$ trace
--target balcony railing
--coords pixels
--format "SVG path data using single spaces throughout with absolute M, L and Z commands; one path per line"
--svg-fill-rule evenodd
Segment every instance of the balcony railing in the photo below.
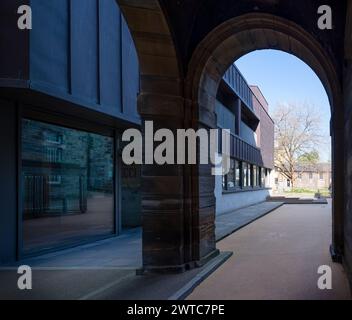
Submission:
M 225 81 L 234 91 L 245 104 L 252 110 L 253 110 L 253 97 L 254 95 L 252 91 L 248 85 L 245 79 L 237 68 L 233 63 L 225 73 L 223 77 Z

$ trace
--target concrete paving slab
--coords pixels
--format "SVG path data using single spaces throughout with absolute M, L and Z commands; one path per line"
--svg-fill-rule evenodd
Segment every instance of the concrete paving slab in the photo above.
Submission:
M 304 218 L 289 220 L 283 212 L 267 228 L 271 230 L 266 237 L 259 239 L 257 234 L 253 233 L 252 238 L 257 238 L 257 243 L 265 243 L 274 240 L 281 243 L 280 251 L 275 244 L 268 248 L 267 257 L 261 259 L 262 255 L 262 249 L 252 248 L 248 239 L 244 239 L 239 246 L 233 246 L 231 240 L 229 246 L 222 246 L 230 239 L 245 230 L 252 230 L 254 225 L 260 224 L 271 216 L 266 214 L 271 213 L 276 217 L 281 209 L 274 211 L 283 204 L 276 202 L 266 202 L 218 216 L 216 223 L 216 239 L 225 239 L 217 245 L 224 251 L 219 256 L 200 268 L 189 271 L 183 274 L 169 275 L 146 274 L 141 276 L 136 276 L 136 270 L 142 266 L 142 253 L 141 228 L 130 230 L 118 237 L 26 260 L 19 263 L 30 265 L 33 269 L 34 289 L 23 293 L 17 289 L 17 280 L 19 276 L 16 269 L 0 270 L 0 298 L 11 299 L 131 299 L 139 300 L 144 299 L 152 300 L 157 299 L 183 299 L 198 285 L 215 270 L 230 257 L 232 250 L 236 255 L 243 254 L 243 250 L 251 250 L 258 255 L 252 257 L 251 262 L 242 272 L 250 269 L 254 274 L 259 265 L 269 264 L 274 255 L 285 258 L 287 270 L 277 270 L 277 274 L 282 277 L 285 272 L 290 276 L 294 272 L 291 268 L 297 266 L 296 257 L 287 257 L 285 250 L 294 247 L 297 252 L 307 245 L 296 240 L 294 235 L 286 239 L 285 234 L 280 228 L 279 223 L 290 223 L 292 228 L 305 228 L 306 222 Z M 309 220 L 320 212 L 314 214 L 316 206 L 291 205 L 293 212 L 307 211 L 305 218 Z M 269 290 L 271 278 L 270 274 L 271 266 L 264 275 L 258 268 L 260 274 L 268 278 L 263 280 L 265 289 Z M 308 245 L 312 245 L 321 252 L 320 239 L 317 235 Z M 233 288 L 228 288 L 226 281 L 222 282 L 223 290 L 232 292 Z M 233 264 L 233 257 L 222 267 L 228 270 L 227 263 Z M 242 265 L 241 259 L 237 260 L 234 269 Z M 247 289 L 243 283 L 241 286 L 245 293 Z M 306 264 L 297 264 L 303 269 Z M 283 213 L 283 222 L 279 219 Z M 247 283 L 252 283 L 251 279 L 247 279 Z M 317 228 L 322 228 L 318 223 Z M 235 235 L 229 235 L 236 231 Z M 261 295 L 265 296 L 262 290 Z M 312 256 L 317 253 L 312 252 Z M 308 213 L 312 210 L 313 214 Z
M 184 273 L 176 274 L 166 274 L 162 275 L 149 273 L 142 275 L 136 275 L 135 270 L 123 270 L 116 268 L 65 268 L 61 269 L 49 268 L 33 268 L 33 286 L 32 290 L 26 290 L 22 291 L 18 289 L 17 284 L 19 276 L 16 268 L 12 269 L 0 269 L 0 300 L 15 300 L 56 300 L 58 299 L 71 300 L 174 300 L 181 299 L 188 295 L 194 288 L 227 260 L 231 256 L 232 252 L 223 252 L 200 268 L 196 268 Z
M 141 228 L 134 228 L 136 229 L 125 230 L 120 236 L 107 239 L 55 252 L 28 259 L 23 260 L 19 263 L 14 264 L 14 266 L 25 264 L 37 268 L 82 268 L 99 269 L 109 267 L 115 267 L 121 269 L 137 269 L 142 267 L 142 232 Z
M 214 299 L 236 300 L 249 299 L 270 299 L 289 300 L 293 299 L 306 300 L 316 300 L 351 299 L 351 294 L 347 278 L 342 265 L 332 262 L 329 252 L 331 241 L 332 225 L 331 202 L 326 205 L 285 205 L 226 238 L 218 243 L 218 249 L 223 250 L 229 250 L 234 252 L 233 256 L 195 289 L 189 297 L 190 300 L 197 299 L 203 300 Z M 318 268 L 323 265 L 330 266 L 332 273 L 332 290 L 320 290 L 317 284 L 319 279 Z
M 258 204 L 254 205 L 217 216 L 216 219 L 216 240 L 219 241 L 236 231 L 251 223 L 269 213 L 283 205 L 283 202 L 263 202 Z
M 20 276 L 17 272 L 17 269 L 0 270 L 0 300 L 77 300 L 90 294 L 91 292 L 108 285 L 117 285 L 122 281 L 135 277 L 135 270 L 122 270 L 114 268 L 110 269 L 68 268 L 61 269 L 51 268 L 34 268 L 32 271 L 32 290 L 19 290 L 17 283 Z
M 24 260 L 12 266 L 24 265 L 28 265 L 35 268 L 42 268 L 61 269 L 65 268 L 98 269 L 106 268 L 133 269 L 140 269 L 142 266 L 142 228 L 136 228 L 134 229 L 126 230 L 119 236 L 76 247 L 55 252 Z M 216 220 L 216 238 L 220 239 L 237 230 L 245 225 L 266 214 L 281 205 L 281 203 L 273 203 L 265 202 L 256 205 L 218 216 Z

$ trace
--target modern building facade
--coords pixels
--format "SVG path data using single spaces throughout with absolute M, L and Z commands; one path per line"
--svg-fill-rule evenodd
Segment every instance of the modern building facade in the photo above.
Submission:
M 222 1 L 116 0 L 122 10 L 136 47 L 140 69 L 138 111 L 143 120 L 153 120 L 158 126 L 172 130 L 183 128 L 216 127 L 215 102 L 220 81 L 230 64 L 245 54 L 260 49 L 277 49 L 293 54 L 308 64 L 315 72 L 325 87 L 331 106 L 332 163 L 333 171 L 333 214 L 331 252 L 334 261 L 342 261 L 351 280 L 352 260 L 352 198 L 351 133 L 351 124 L 352 47 L 349 35 L 352 29 L 352 7 L 350 1 L 327 1 L 323 4 L 330 6 L 333 13 L 333 31 L 319 28 L 317 21 L 321 16 L 318 11 L 322 3 L 314 1 L 272 1 L 252 0 Z M 0 59 L 1 68 L 0 167 L 0 201 L 1 209 L 0 224 L 1 262 L 13 259 L 21 244 L 21 186 L 20 120 L 25 119 L 53 124 L 73 129 L 115 138 L 117 129 L 124 126 L 124 120 L 137 125 L 139 120 L 132 114 L 128 114 L 122 103 L 102 103 L 108 98 L 119 102 L 119 73 L 113 72 L 128 67 L 126 63 L 115 69 L 121 62 L 119 50 L 106 48 L 117 46 L 121 38 L 110 30 L 119 30 L 119 21 L 110 16 L 117 7 L 111 7 L 104 15 L 85 9 L 83 14 L 77 14 L 77 3 L 80 8 L 100 6 L 104 1 L 67 1 L 57 0 L 40 2 L 46 13 L 33 21 L 46 36 L 45 42 L 32 37 L 34 33 L 17 29 L 17 10 L 20 5 L 34 3 L 34 1 L 5 0 L 0 3 L 1 18 Z M 210 169 L 196 166 L 172 166 L 165 169 L 156 166 L 142 169 L 143 263 L 145 269 L 183 271 L 201 264 L 217 255 L 215 236 L 215 202 L 214 189 L 215 181 Z M 66 11 L 78 16 L 80 23 L 72 24 Z M 107 70 L 115 81 L 104 81 L 103 70 Z M 86 47 L 102 42 L 108 45 L 91 50 Z M 37 68 L 44 62 L 48 65 L 42 70 Z M 103 32 L 93 32 L 98 24 Z M 48 18 L 48 12 L 55 12 L 55 17 Z M 37 50 L 50 53 L 36 55 Z M 37 107 L 30 111 L 26 104 Z M 94 74 L 95 82 L 89 75 Z M 121 98 L 126 101 L 128 94 Z M 77 83 L 84 84 L 83 89 Z M 78 67 L 80 72 L 73 72 Z
M 0 198 L 0 263 L 7 263 L 43 253 L 117 235 L 125 228 L 141 226 L 140 168 L 136 166 L 124 166 L 120 158 L 120 137 L 125 128 L 140 127 L 141 121 L 137 109 L 137 98 L 139 91 L 139 69 L 136 51 L 130 32 L 115 0 L 77 0 L 73 1 L 51 0 L 30 0 L 29 4 L 32 10 L 32 30 L 18 30 L 17 25 L 17 9 L 24 1 L 1 1 L 0 8 L 2 18 L 0 23 L 1 37 L 0 84 L 0 132 L 2 148 L 0 158 L 1 193 Z
M 217 124 L 219 128 L 225 129 L 229 129 L 231 134 L 230 151 L 231 156 L 229 173 L 223 176 L 216 176 L 215 180 L 216 214 L 223 214 L 244 207 L 265 201 L 270 192 L 271 182 L 271 173 L 274 163 L 273 159 L 274 145 L 274 124 L 269 114 L 268 104 L 258 86 L 249 86 L 247 82 L 235 65 L 236 64 L 232 64 L 226 73 L 220 84 L 217 96 L 216 105 Z
M 137 98 L 139 91 L 139 70 L 136 52 L 129 30 L 115 0 L 93 1 L 54 1 L 32 0 L 33 28 L 30 32 L 19 31 L 14 23 L 8 34 L 18 41 L 12 49 L 8 43 L 6 50 L 2 50 L 2 62 L 0 70 L 1 120 L 1 136 L 7 143 L 1 154 L 2 186 L 1 204 L 4 209 L 1 216 L 0 236 L 3 244 L 0 248 L 0 262 L 6 263 L 108 237 L 119 235 L 123 229 L 141 226 L 141 167 L 136 165 L 125 165 L 121 158 L 121 133 L 129 127 L 141 128 L 141 119 L 137 109 Z M 220 84 L 216 105 L 217 127 L 231 130 L 231 167 L 228 175 L 216 177 L 215 193 L 217 215 L 222 213 L 263 201 L 268 194 L 270 172 L 272 168 L 273 123 L 268 113 L 268 106 L 258 87 L 250 87 L 236 67 L 232 64 Z M 19 2 L 2 3 L 3 10 L 16 21 L 16 9 Z M 20 43 L 24 45 L 23 50 L 14 54 L 15 48 Z

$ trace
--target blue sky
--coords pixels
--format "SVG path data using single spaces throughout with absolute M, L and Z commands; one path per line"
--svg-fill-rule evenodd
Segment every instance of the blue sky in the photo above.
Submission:
M 273 111 L 278 103 L 294 103 L 297 105 L 302 105 L 306 103 L 314 105 L 319 110 L 322 117 L 321 125 L 323 134 L 326 138 L 327 143 L 319 147 L 321 161 L 326 161 L 331 158 L 330 153 L 329 137 L 330 105 L 326 92 L 320 80 L 311 68 L 301 60 L 290 54 L 281 51 L 273 50 L 260 50 L 247 54 L 236 61 L 236 65 L 247 80 L 249 84 L 254 84 L 258 85 L 269 103 L 269 110 Z

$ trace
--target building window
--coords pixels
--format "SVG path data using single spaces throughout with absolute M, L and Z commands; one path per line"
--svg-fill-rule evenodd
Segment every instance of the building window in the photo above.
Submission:
M 121 217 L 120 224 L 122 229 L 127 229 L 139 227 L 142 223 L 141 218 L 141 195 L 140 191 L 141 183 L 141 165 L 127 165 L 122 162 L 121 165 L 121 183 L 120 188 L 121 200 L 120 219 Z
M 255 187 L 259 187 L 260 183 L 259 175 L 260 173 L 260 168 L 256 167 L 258 166 L 253 166 L 253 186 Z
M 60 147 L 53 147 L 45 146 L 44 149 L 43 154 L 44 152 L 45 161 L 51 163 L 60 163 L 62 160 L 62 148 Z
M 244 162 L 243 163 L 243 187 L 246 188 L 250 186 L 251 185 L 250 172 L 250 165 L 248 163 Z
M 320 172 L 319 175 L 320 180 L 324 180 L 323 172 Z
M 53 248 L 58 246 L 69 245 L 98 236 L 105 236 L 114 233 L 114 194 L 113 179 L 114 173 L 113 138 L 31 120 L 22 119 L 22 185 L 23 221 L 22 226 L 23 250 L 25 254 Z
M 45 131 L 44 130 L 43 134 L 45 141 L 52 144 L 62 144 L 63 142 L 63 136 L 61 132 L 57 132 L 49 130 Z
M 247 164 L 248 163 L 244 162 L 242 164 L 242 177 L 243 181 L 242 184 L 243 188 L 246 188 L 247 186 Z
M 61 175 L 49 175 L 48 178 L 48 183 L 53 185 L 57 185 L 61 184 Z
M 252 187 L 255 187 L 256 185 L 256 174 L 257 170 L 255 165 L 253 165 L 251 166 L 252 182 Z
M 269 169 L 265 169 L 265 187 L 270 187 L 271 185 L 270 178 L 271 170 Z
M 223 175 L 222 178 L 222 186 L 223 190 L 226 190 L 226 175 Z
M 230 163 L 230 168 L 228 174 L 224 175 L 223 178 L 222 183 L 223 189 L 227 190 L 231 190 L 240 188 L 241 186 L 241 162 L 237 160 L 231 158 Z
M 261 187 L 265 187 L 265 170 L 264 168 L 260 168 L 260 185 Z
M 241 186 L 241 162 L 236 160 L 235 161 L 235 186 L 236 188 L 240 188 Z
M 230 162 L 230 169 L 227 175 L 226 182 L 227 180 L 227 190 L 230 190 L 234 188 L 235 186 L 234 166 L 235 159 L 231 159 Z
M 248 178 L 248 186 L 251 187 L 253 186 L 253 166 L 249 164 L 248 165 L 248 169 L 247 171 L 248 175 L 247 180 Z
M 311 172 L 309 172 L 309 179 L 313 179 L 313 173 Z

